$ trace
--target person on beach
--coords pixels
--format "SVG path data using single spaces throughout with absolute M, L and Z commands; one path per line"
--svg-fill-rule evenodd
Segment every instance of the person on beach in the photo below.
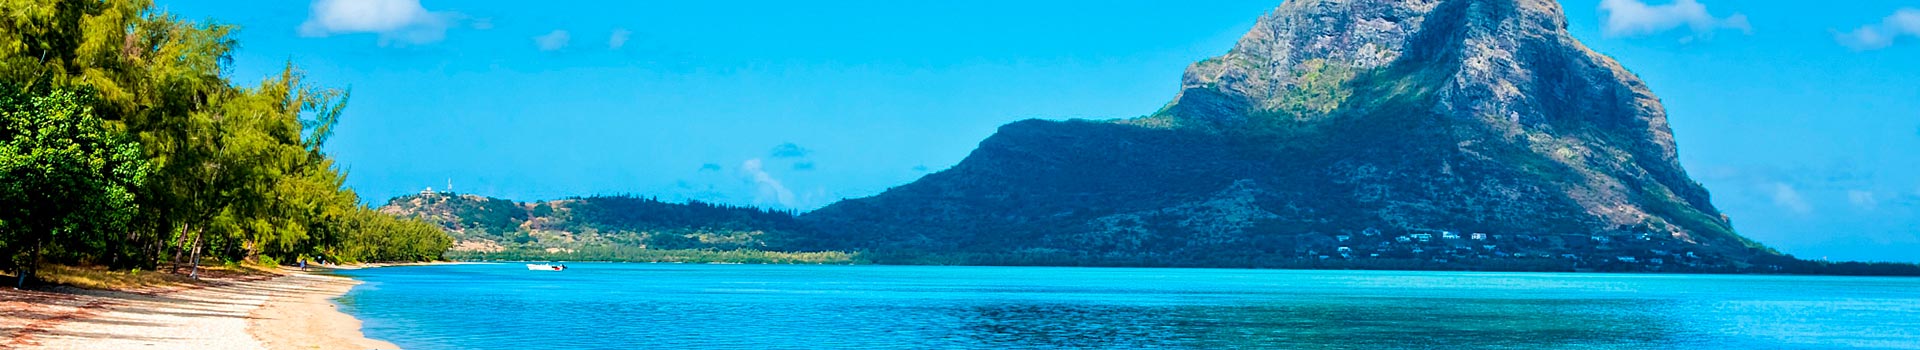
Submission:
M 301 257 L 300 259 L 299 257 L 299 266 L 302 271 L 306 271 L 307 263 L 305 258 Z

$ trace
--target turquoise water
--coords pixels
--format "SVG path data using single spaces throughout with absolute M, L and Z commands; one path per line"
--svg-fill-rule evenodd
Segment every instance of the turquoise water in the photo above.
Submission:
M 339 300 L 344 310 L 364 320 L 367 335 L 411 349 L 546 349 L 1049 348 L 1520 349 L 1920 349 L 1920 278 L 1494 273 L 986 267 L 625 264 L 576 263 L 564 272 L 527 271 L 522 264 L 480 264 L 380 268 L 346 272 L 364 283 Z

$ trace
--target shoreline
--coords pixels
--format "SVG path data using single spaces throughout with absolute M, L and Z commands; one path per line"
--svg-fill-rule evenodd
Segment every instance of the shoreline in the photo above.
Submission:
M 255 338 L 267 349 L 399 349 L 395 344 L 366 337 L 362 329 L 363 321 L 343 312 L 333 300 L 345 295 L 355 286 L 365 283 L 348 277 L 319 274 L 326 270 L 307 272 L 295 272 L 284 277 L 286 292 L 278 293 L 265 303 L 251 311 L 246 333 Z
M 49 349 L 398 349 L 393 343 L 367 338 L 362 329 L 362 321 L 340 310 L 333 301 L 363 282 L 328 271 L 415 265 L 460 264 L 456 262 L 433 263 L 338 265 L 311 267 L 306 272 L 290 267 L 259 274 L 203 279 L 191 285 L 118 291 L 85 289 L 67 286 L 53 286 L 18 290 L 0 287 L 0 348 Z
M 1867 274 L 1737 271 L 1640 271 L 1583 269 L 1577 270 L 1476 269 L 1426 268 L 1335 267 L 1259 266 L 1184 266 L 1125 264 L 1048 265 L 1044 264 L 957 264 L 935 263 L 887 263 L 865 262 L 842 263 L 780 262 L 703 262 L 596 259 L 575 260 L 569 259 L 539 260 L 525 259 L 455 260 L 437 264 L 538 263 L 617 263 L 642 264 L 734 265 L 848 266 L 942 266 L 965 267 L 1023 267 L 1046 268 L 1130 268 L 1153 269 L 1206 269 L 1296 271 L 1367 271 L 1390 272 L 1458 272 L 1481 273 L 1542 273 L 1596 275 L 1721 276 L 1798 276 L 1821 277 L 1894 278 L 1920 278 L 1920 273 L 1910 274 Z M 1911 264 L 1902 262 L 1886 264 Z

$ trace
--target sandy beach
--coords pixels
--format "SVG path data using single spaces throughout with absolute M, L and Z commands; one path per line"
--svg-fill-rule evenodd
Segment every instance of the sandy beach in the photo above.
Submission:
M 254 276 L 211 281 L 202 285 L 164 290 L 123 292 L 87 290 L 67 287 L 32 290 L 0 289 L 0 348 L 11 349 L 397 349 L 390 343 L 367 339 L 360 331 L 360 321 L 337 310 L 331 299 L 342 295 L 358 282 L 348 278 L 293 271 L 279 276 Z

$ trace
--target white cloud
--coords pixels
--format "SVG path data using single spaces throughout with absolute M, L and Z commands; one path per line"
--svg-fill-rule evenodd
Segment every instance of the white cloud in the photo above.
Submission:
M 1853 190 L 1848 192 L 1849 201 L 1859 209 L 1871 211 L 1877 208 L 1878 202 L 1873 192 L 1858 190 Z
M 1704 6 L 1695 0 L 1677 0 L 1670 4 L 1660 5 L 1650 5 L 1640 0 L 1602 0 L 1601 4 L 1604 20 L 1604 32 L 1611 36 L 1635 36 L 1661 33 L 1684 27 L 1691 29 L 1695 34 L 1682 40 L 1690 40 L 1694 37 L 1708 37 L 1715 31 L 1721 29 L 1733 29 L 1750 32 L 1751 26 L 1745 15 L 1736 14 L 1723 18 L 1713 16 Z
M 418 0 L 314 0 L 309 17 L 299 28 L 300 35 L 311 37 L 324 37 L 336 34 L 365 33 L 378 33 L 382 46 L 398 43 L 422 44 L 436 42 L 444 39 L 446 31 L 453 21 L 451 14 L 429 11 L 423 8 Z
M 567 47 L 570 41 L 570 36 L 568 32 L 564 30 L 556 30 L 547 34 L 535 37 L 533 39 L 537 47 L 543 51 L 554 51 Z
M 1801 214 L 1806 214 L 1812 211 L 1811 207 L 1798 192 L 1790 185 L 1783 183 L 1775 183 L 1771 191 L 1773 197 L 1774 203 L 1784 209 Z
M 776 178 L 763 169 L 762 159 L 755 158 L 744 161 L 740 168 L 742 173 L 746 176 L 748 180 L 756 186 L 755 205 L 776 204 L 788 208 L 795 208 L 798 203 L 795 194 Z
M 1910 8 L 1902 8 L 1884 19 L 1881 23 L 1863 26 L 1850 32 L 1836 33 L 1836 38 L 1840 43 L 1856 50 L 1874 50 L 1884 48 L 1892 45 L 1898 37 L 1904 36 L 1920 38 L 1920 9 Z
M 630 38 L 631 32 L 625 29 L 615 29 L 611 34 L 611 36 L 608 42 L 608 47 L 611 49 L 617 50 L 623 47 Z

